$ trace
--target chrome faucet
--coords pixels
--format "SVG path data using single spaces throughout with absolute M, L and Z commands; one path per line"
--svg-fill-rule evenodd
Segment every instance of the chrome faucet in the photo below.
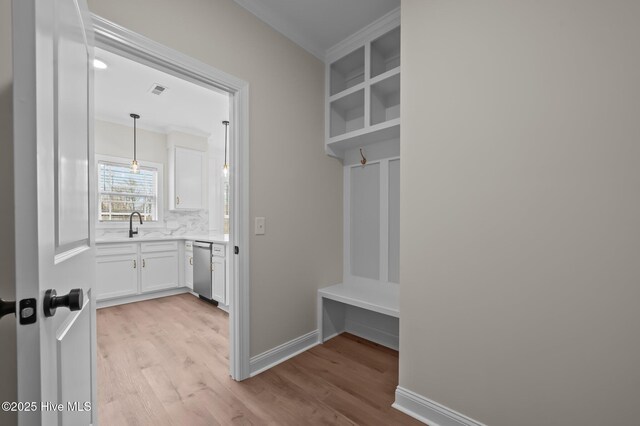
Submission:
M 143 223 L 141 214 L 137 211 L 135 211 L 131 213 L 130 217 L 130 221 L 129 238 L 133 238 L 133 236 L 138 234 L 138 227 L 134 232 L 133 229 L 132 224 L 133 216 L 137 214 L 139 218 L 141 226 Z

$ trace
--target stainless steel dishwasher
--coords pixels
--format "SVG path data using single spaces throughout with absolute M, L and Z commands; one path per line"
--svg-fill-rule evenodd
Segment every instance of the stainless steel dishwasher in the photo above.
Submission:
M 193 284 L 194 292 L 200 296 L 210 300 L 212 299 L 212 242 L 195 241 L 193 244 L 193 257 L 194 275 Z

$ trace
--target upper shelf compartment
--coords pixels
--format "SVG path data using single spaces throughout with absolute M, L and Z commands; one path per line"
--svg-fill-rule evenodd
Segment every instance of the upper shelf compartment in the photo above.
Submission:
M 397 145 L 400 134 L 400 87 L 401 80 L 400 57 L 400 9 L 392 12 L 328 50 L 326 61 L 325 140 L 325 150 L 329 155 L 342 158 L 347 150 L 386 141 Z
M 400 26 L 375 39 L 371 44 L 371 79 L 383 73 L 400 66 Z
M 364 47 L 361 47 L 333 63 L 330 65 L 330 84 L 331 88 L 330 95 L 334 95 L 358 84 L 364 82 L 365 56 Z

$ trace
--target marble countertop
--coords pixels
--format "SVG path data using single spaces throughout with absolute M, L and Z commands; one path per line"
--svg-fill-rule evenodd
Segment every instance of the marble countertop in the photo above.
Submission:
M 148 236 L 135 236 L 129 239 L 128 235 L 115 235 L 103 236 L 95 239 L 97 244 L 114 243 L 133 243 L 137 242 L 160 241 L 165 240 L 170 241 L 174 240 L 193 241 L 197 240 L 201 241 L 205 241 L 222 244 L 228 244 L 228 236 L 210 233 L 211 234 L 202 234 L 170 235 Z

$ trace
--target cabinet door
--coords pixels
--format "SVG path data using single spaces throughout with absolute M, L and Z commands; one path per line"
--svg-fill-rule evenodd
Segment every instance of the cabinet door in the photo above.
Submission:
M 194 273 L 193 264 L 193 252 L 186 252 L 184 261 L 185 265 L 184 272 L 185 270 L 185 286 L 193 290 L 193 271 Z
M 226 289 L 225 258 L 217 257 L 213 256 L 212 269 L 213 295 L 213 299 L 224 305 L 228 304 L 227 303 L 226 296 Z
M 177 287 L 179 283 L 179 275 L 178 252 L 170 252 L 148 253 L 142 255 L 141 292 L 148 292 Z
M 176 147 L 175 152 L 175 209 L 203 209 L 202 191 L 203 167 L 203 152 L 189 149 Z
M 102 300 L 136 294 L 138 293 L 138 271 L 139 266 L 137 255 L 122 255 L 120 256 L 100 256 L 96 257 L 96 271 L 97 275 L 96 280 L 96 300 Z

